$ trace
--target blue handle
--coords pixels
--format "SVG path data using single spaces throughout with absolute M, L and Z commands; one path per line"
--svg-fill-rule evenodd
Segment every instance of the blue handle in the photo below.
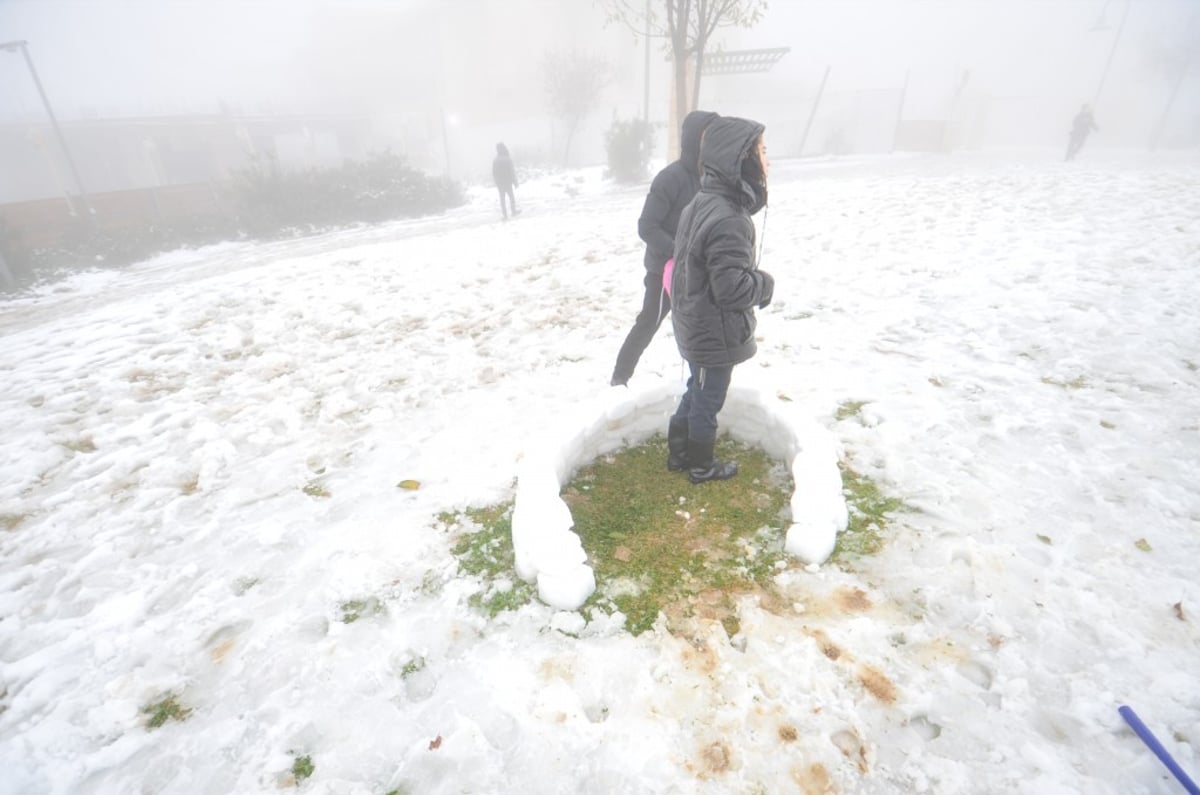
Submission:
M 1153 734 L 1129 706 L 1120 706 L 1118 711 L 1135 732 L 1185 788 L 1190 795 L 1200 795 L 1200 789 L 1175 761 Z

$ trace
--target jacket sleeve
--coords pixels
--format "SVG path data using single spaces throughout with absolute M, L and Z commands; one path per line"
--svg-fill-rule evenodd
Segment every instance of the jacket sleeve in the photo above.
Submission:
M 653 181 L 638 221 L 638 235 L 647 245 L 655 260 L 661 265 L 674 255 L 674 236 L 663 228 L 677 193 L 667 171 L 661 171 Z
M 714 226 L 705 246 L 705 253 L 708 265 L 710 286 L 714 303 L 723 310 L 747 310 L 770 303 L 773 297 L 774 282 L 770 274 L 753 268 L 753 228 L 750 219 L 742 217 L 720 219 Z

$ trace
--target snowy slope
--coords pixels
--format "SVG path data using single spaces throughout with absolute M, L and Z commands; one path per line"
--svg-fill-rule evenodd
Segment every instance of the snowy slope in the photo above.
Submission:
M 524 445 L 563 411 L 607 388 L 614 357 L 640 303 L 642 249 L 635 230 L 645 186 L 618 190 L 590 171 L 521 185 L 519 219 L 501 224 L 490 189 L 450 215 L 273 244 L 231 244 L 161 257 L 123 271 L 88 273 L 0 305 L 0 793 L 267 793 L 287 784 L 294 756 L 310 755 L 316 771 L 300 787 L 314 793 L 930 792 L 1171 793 L 1183 791 L 1116 713 L 1130 703 L 1187 771 L 1200 775 L 1200 156 L 1094 153 L 1068 165 L 1048 153 L 774 163 L 762 266 L 777 277 L 777 300 L 760 315 L 760 354 L 733 375 L 770 384 L 837 437 L 853 465 L 920 510 L 898 518 L 885 551 L 848 571 L 829 566 L 780 574 L 791 611 L 742 604 L 743 648 L 716 626 L 692 638 L 624 632 L 537 604 L 490 622 L 466 606 L 478 582 L 459 576 L 437 513 L 509 498 Z M 681 364 L 664 327 L 634 377 L 679 377 Z M 171 691 L 193 714 L 149 732 L 138 709 Z M 385 610 L 346 625 L 339 605 L 374 598 Z M 864 402 L 861 418 L 834 419 L 844 401 Z

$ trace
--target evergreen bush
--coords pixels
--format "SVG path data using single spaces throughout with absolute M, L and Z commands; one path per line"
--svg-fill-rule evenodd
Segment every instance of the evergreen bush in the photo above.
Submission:
M 428 214 L 440 212 L 463 203 L 465 196 L 461 186 L 444 177 L 431 177 L 408 166 L 400 156 L 390 152 L 372 153 L 363 161 L 347 161 L 339 168 L 284 171 L 273 158 L 259 158 L 237 176 L 233 188 L 240 226 L 252 237 L 269 237 Z
M 73 218 L 55 245 L 35 248 L 22 246 L 17 236 L 4 229 L 0 218 L 0 251 L 14 284 L 0 278 L 0 291 L 54 278 L 60 271 L 97 266 L 121 266 L 169 250 L 243 238 L 274 238 L 441 212 L 464 203 L 466 194 L 460 185 L 444 177 L 431 177 L 407 165 L 401 156 L 384 151 L 360 161 L 348 160 L 340 167 L 285 172 L 274 158 L 258 158 L 224 185 L 213 186 L 220 191 L 219 209 L 202 216 L 166 221 L 150 216 L 118 229 L 106 228 L 87 215 Z
M 642 119 L 622 120 L 616 119 L 606 133 L 606 145 L 608 165 L 607 171 L 608 176 L 620 183 L 633 183 L 641 181 L 647 177 L 650 158 L 653 152 L 653 126 Z

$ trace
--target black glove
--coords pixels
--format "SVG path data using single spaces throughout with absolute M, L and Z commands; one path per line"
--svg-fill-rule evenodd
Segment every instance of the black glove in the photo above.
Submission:
M 759 272 L 763 279 L 762 292 L 762 298 L 757 308 L 764 308 L 770 304 L 773 298 L 774 286 L 774 278 L 768 273 L 761 271 Z

